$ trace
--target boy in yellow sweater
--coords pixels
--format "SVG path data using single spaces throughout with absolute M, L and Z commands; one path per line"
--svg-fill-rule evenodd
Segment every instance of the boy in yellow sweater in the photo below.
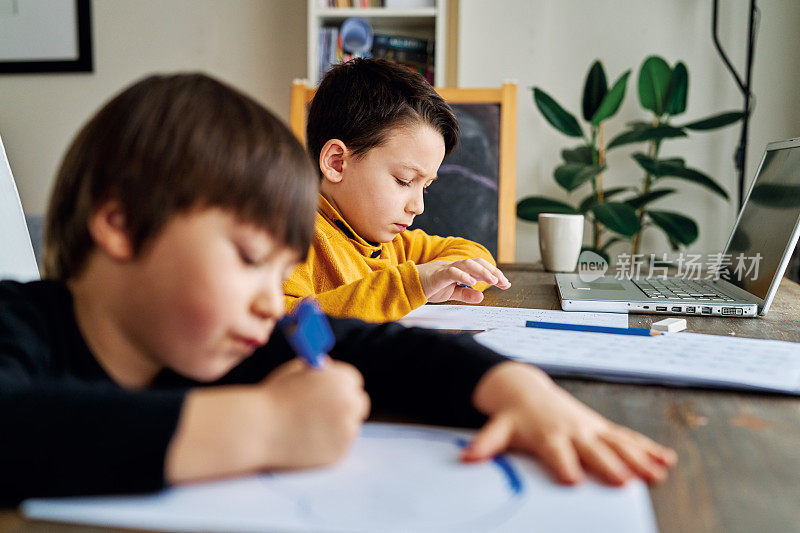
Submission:
M 315 295 L 326 314 L 378 322 L 397 320 L 424 303 L 457 300 L 474 304 L 483 300 L 482 291 L 491 284 L 505 290 L 510 284 L 484 246 L 462 238 L 430 236 L 421 230 L 408 230 L 415 217 L 424 211 L 424 190 L 434 181 L 441 162 L 458 142 L 458 125 L 454 112 L 422 77 L 408 68 L 385 61 L 357 59 L 334 67 L 324 77 L 311 104 L 307 126 L 308 151 L 320 170 L 321 188 L 313 245 L 306 261 L 297 267 L 284 286 L 287 310 L 304 297 Z

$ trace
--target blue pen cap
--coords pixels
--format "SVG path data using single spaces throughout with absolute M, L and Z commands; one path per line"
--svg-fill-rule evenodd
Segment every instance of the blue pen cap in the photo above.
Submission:
M 310 299 L 305 299 L 298 304 L 291 316 L 283 318 L 280 323 L 290 345 L 297 355 L 305 360 L 312 366 L 318 369 L 321 365 L 320 359 L 333 347 L 335 341 L 334 336 L 327 319 L 315 301 Z

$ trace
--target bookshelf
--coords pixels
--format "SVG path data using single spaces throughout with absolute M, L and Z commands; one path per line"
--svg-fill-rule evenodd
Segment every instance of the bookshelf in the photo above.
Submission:
M 345 19 L 351 17 L 358 17 L 368 21 L 376 34 L 398 35 L 435 41 L 434 66 L 434 86 L 446 86 L 448 47 L 447 0 L 434 0 L 434 7 L 415 8 L 407 9 L 382 7 L 362 8 L 339 8 L 323 7 L 323 0 L 308 0 L 308 50 L 307 77 L 311 85 L 315 86 L 319 80 L 318 70 L 320 49 L 318 39 L 320 27 L 340 26 Z

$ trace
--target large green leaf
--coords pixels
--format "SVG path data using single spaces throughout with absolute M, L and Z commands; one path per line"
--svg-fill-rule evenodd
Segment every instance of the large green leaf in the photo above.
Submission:
M 625 201 L 626 204 L 637 210 L 649 203 L 675 192 L 675 189 L 656 189 L 658 190 L 653 190 L 634 198 Z
M 555 180 L 561 187 L 570 192 L 586 182 L 604 170 L 605 166 L 586 165 L 575 163 L 566 163 L 556 168 L 554 175 Z
M 611 149 L 620 146 L 633 143 L 654 140 L 658 140 L 666 138 L 685 137 L 686 133 L 683 129 L 664 124 L 658 126 L 645 128 L 635 129 L 624 132 L 616 137 L 607 145 L 607 149 Z
M 672 70 L 667 95 L 666 112 L 670 115 L 677 115 L 682 113 L 686 110 L 688 91 L 688 70 L 683 62 L 678 62 Z
M 665 211 L 647 211 L 647 214 L 653 222 L 667 234 L 668 238 L 684 245 L 688 245 L 694 242 L 698 236 L 698 226 L 692 219 L 683 215 L 677 213 Z
M 591 119 L 592 124 L 596 126 L 605 120 L 613 116 L 619 109 L 624 98 L 628 79 L 631 71 L 626 71 L 615 83 L 612 88 L 605 96 Z
M 597 220 L 610 230 L 628 237 L 635 235 L 640 229 L 640 224 L 638 218 L 634 209 L 624 203 L 618 202 L 602 202 L 592 205 L 591 210 Z
M 517 205 L 517 215 L 520 219 L 537 222 L 539 214 L 546 213 L 579 214 L 572 206 L 560 201 L 544 197 L 532 196 L 521 199 Z
M 648 173 L 653 175 L 658 176 L 660 171 L 658 161 L 651 157 L 645 154 L 640 152 L 635 153 L 630 156 Z
M 602 102 L 608 90 L 605 73 L 602 65 L 599 60 L 593 63 L 587 75 L 584 88 L 582 104 L 583 118 L 588 121 L 590 121 Z
M 593 204 L 597 202 L 598 194 L 592 193 L 581 201 L 577 210 L 582 213 L 586 213 L 590 209 Z M 609 198 L 623 192 L 633 190 L 633 187 L 619 187 L 615 188 L 610 188 L 603 191 L 603 198 Z
M 698 170 L 683 166 L 660 164 L 659 169 L 661 178 L 672 177 L 687 180 L 707 188 L 726 199 L 730 199 L 728 193 L 711 178 Z
M 595 162 L 593 154 L 596 151 L 591 147 L 586 145 L 582 145 L 575 148 L 562 150 L 561 155 L 565 162 L 570 163 L 578 163 L 588 165 L 593 165 Z
M 551 97 L 546 93 L 538 88 L 534 88 L 534 100 L 538 108 L 548 122 L 554 127 L 566 135 L 573 137 L 582 137 L 583 133 L 575 117 L 564 109 Z
M 750 194 L 750 201 L 760 205 L 776 208 L 795 208 L 800 206 L 800 186 L 796 185 L 770 184 L 759 184 L 754 187 Z
M 682 127 L 694 130 L 708 130 L 723 127 L 731 124 L 743 118 L 744 113 L 739 111 L 730 111 L 689 123 Z
M 664 113 L 666 105 L 666 96 L 668 91 L 671 74 L 671 69 L 667 63 L 663 58 L 656 56 L 650 56 L 645 60 L 640 69 L 638 83 L 639 97 L 641 105 L 646 109 L 653 111 L 658 117 Z

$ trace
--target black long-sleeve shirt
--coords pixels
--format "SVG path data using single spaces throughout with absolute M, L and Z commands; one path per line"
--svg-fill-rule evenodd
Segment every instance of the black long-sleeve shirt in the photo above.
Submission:
M 64 283 L 46 280 L 22 284 L 10 281 L 0 282 L 0 506 L 14 504 L 26 497 L 150 491 L 164 488 L 164 456 L 176 427 L 187 390 L 195 387 L 259 382 L 273 369 L 295 356 L 279 329 L 272 334 L 269 342 L 215 383 L 198 383 L 164 369 L 145 391 L 128 391 L 115 383 L 96 360 L 86 344 L 75 321 L 72 297 Z M 363 374 L 374 412 L 397 414 L 426 422 L 453 425 L 476 425 L 484 419 L 471 405 L 471 393 L 484 372 L 505 358 L 474 342 L 469 335 L 455 336 L 392 324 L 369 324 L 356 320 L 330 319 L 337 342 L 329 355 L 352 364 Z

